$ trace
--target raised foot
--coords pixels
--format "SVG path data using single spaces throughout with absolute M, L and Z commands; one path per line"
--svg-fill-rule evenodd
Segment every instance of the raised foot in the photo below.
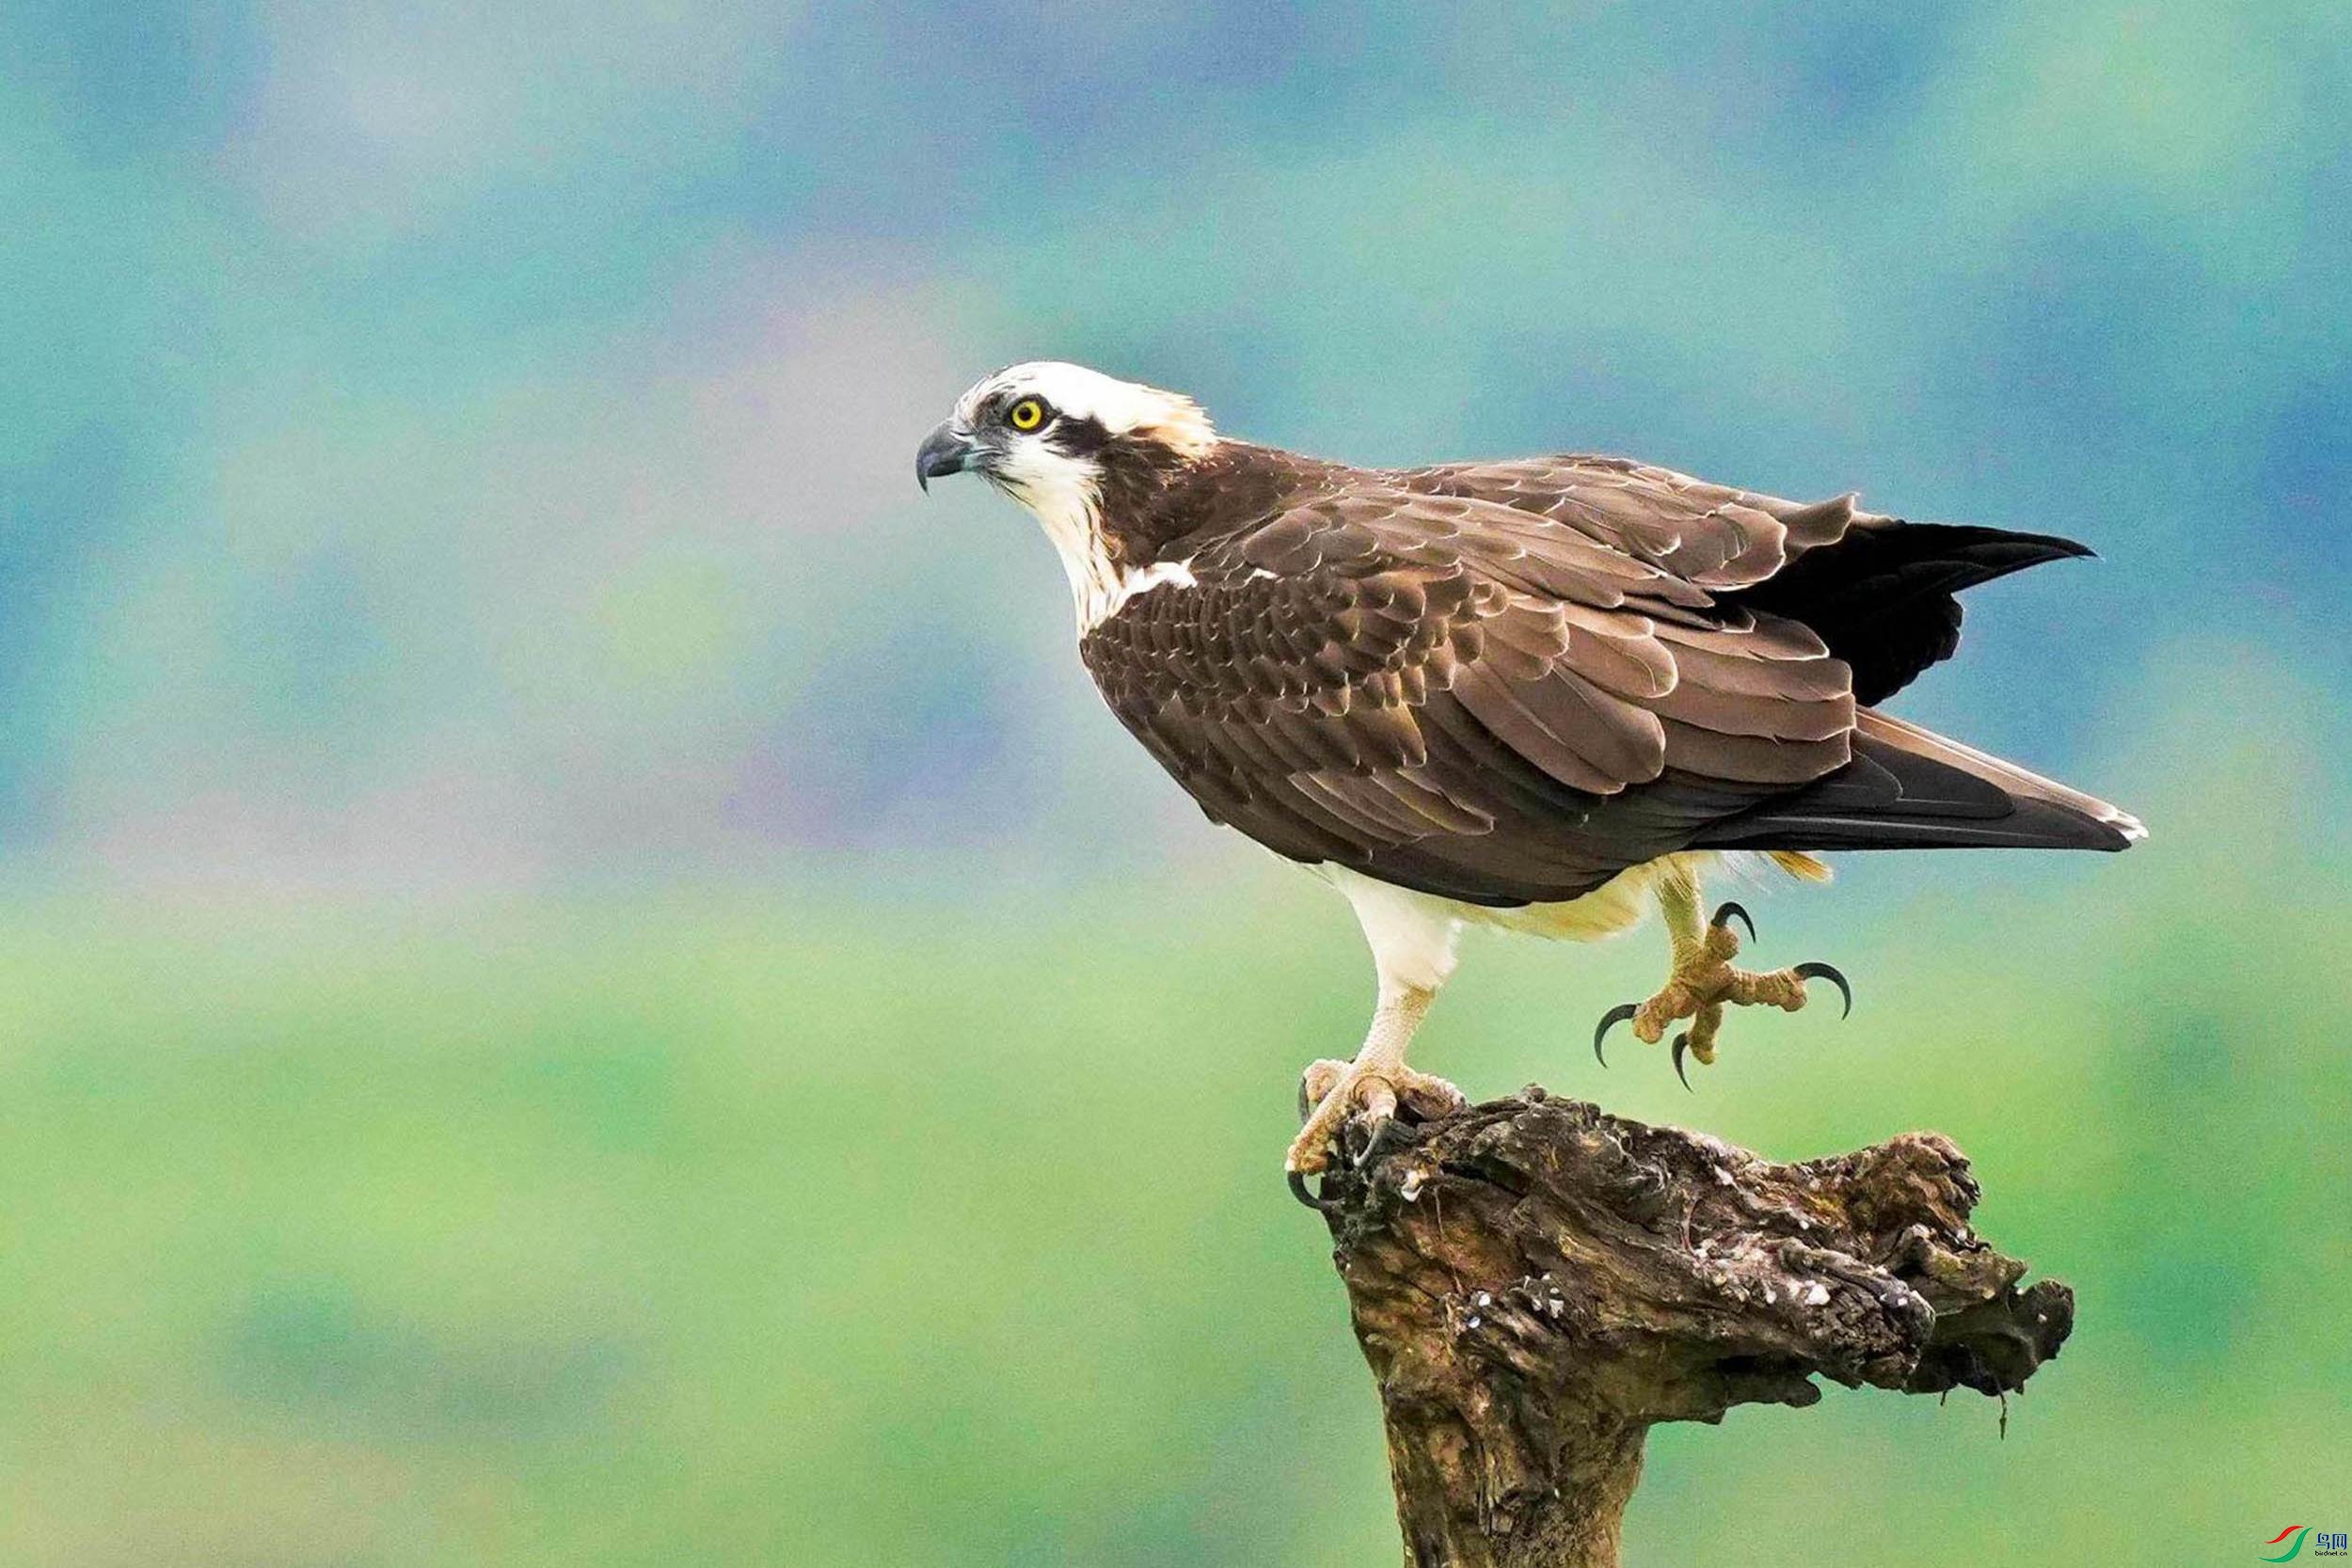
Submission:
M 1454 1113 L 1468 1102 L 1460 1091 L 1447 1080 L 1415 1070 L 1400 1062 L 1375 1058 L 1350 1062 L 1327 1059 L 1312 1062 L 1300 1076 L 1299 1111 L 1305 1124 L 1286 1153 L 1285 1165 L 1292 1193 L 1309 1206 L 1326 1210 L 1331 1205 L 1311 1194 L 1306 1179 L 1329 1168 L 1343 1132 L 1352 1123 L 1363 1133 L 1362 1147 L 1352 1162 L 1359 1168 L 1375 1158 L 1401 1106 L 1421 1119 L 1434 1120 Z
M 1684 1060 L 1686 1053 L 1705 1065 L 1715 1061 L 1724 1006 L 1773 1005 L 1792 1013 L 1806 1005 L 1806 980 L 1827 978 L 1841 993 L 1845 1016 L 1851 1014 L 1853 993 L 1842 974 L 1827 963 L 1810 962 L 1770 972 L 1751 972 L 1733 967 L 1730 961 L 1740 949 L 1740 939 L 1728 924 L 1736 918 L 1754 938 L 1755 927 L 1748 911 L 1734 901 L 1719 907 L 1697 942 L 1677 942 L 1668 981 L 1662 989 L 1642 1004 L 1623 1004 L 1605 1014 L 1594 1032 L 1594 1052 L 1605 1068 L 1605 1035 L 1618 1022 L 1630 1022 L 1635 1037 L 1654 1045 L 1672 1022 L 1690 1019 L 1692 1027 L 1675 1037 L 1671 1055 L 1678 1078 L 1690 1088 Z

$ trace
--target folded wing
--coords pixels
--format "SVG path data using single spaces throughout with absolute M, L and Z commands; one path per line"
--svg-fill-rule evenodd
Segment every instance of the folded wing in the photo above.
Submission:
M 1804 503 L 1717 484 L 1656 467 L 1606 456 L 1572 454 L 1492 463 L 1448 465 L 1406 471 L 1395 477 L 1419 493 L 1472 497 L 1528 513 L 1673 573 L 1731 603 L 1767 611 L 1807 625 L 1853 672 L 1856 701 L 1875 705 L 1957 650 L 1963 620 L 1959 593 L 2025 567 L 2092 553 L 2084 546 L 2054 536 L 1960 525 L 1916 524 L 1859 510 L 1851 494 Z
M 1968 531 L 1960 565 L 1931 568 L 1941 546 L 1888 547 L 1881 536 L 1906 526 L 1854 512 L 1850 499 L 1802 506 L 1598 459 L 1365 475 L 1317 490 L 1243 528 L 1180 545 L 1187 574 L 1136 594 L 1084 638 L 1081 653 L 1115 713 L 1215 818 L 1300 862 L 1331 862 L 1418 890 L 1491 906 L 1563 900 L 1586 894 L 1624 869 L 1686 847 L 1843 848 L 2011 844 L 2118 848 L 2137 827 L 2114 808 L 1856 705 L 1855 667 L 1881 686 L 1950 650 L 1911 631 L 1963 577 L 2016 559 Z M 1908 594 L 1913 615 L 1882 612 Z
M 1140 594 L 1086 637 L 1081 651 L 1112 708 L 1211 815 L 1295 860 L 1334 862 L 1421 890 L 1492 905 L 1564 899 L 1590 891 L 1623 868 L 1681 847 L 1703 826 L 1835 771 L 1848 761 L 1853 715 L 1849 674 L 1809 630 L 1777 617 L 1715 612 L 1708 594 L 1668 572 L 1570 531 L 1536 526 L 1499 506 L 1375 486 L 1307 502 L 1211 544 L 1190 558 L 1190 586 L 1167 584 Z

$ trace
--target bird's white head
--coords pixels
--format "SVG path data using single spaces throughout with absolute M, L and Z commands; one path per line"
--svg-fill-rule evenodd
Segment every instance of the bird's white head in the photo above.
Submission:
M 1104 531 L 1105 503 L 1139 499 L 1216 447 L 1217 437 L 1207 417 L 1191 399 L 1065 362 L 1033 361 L 1013 366 L 982 379 L 959 398 L 952 414 L 925 438 L 914 460 L 918 482 L 966 471 L 978 473 L 1034 513 L 1063 559 L 1086 626 L 1116 603 L 1135 549 L 1114 528 Z
M 1036 510 L 1089 489 L 1099 493 L 1105 467 L 1127 455 L 1161 461 L 1187 461 L 1204 453 L 1217 439 L 1209 420 L 1190 399 L 1063 361 L 1034 361 L 1014 365 L 980 380 L 959 399 L 952 414 L 921 444 L 916 464 L 918 482 L 962 471 L 977 471 Z

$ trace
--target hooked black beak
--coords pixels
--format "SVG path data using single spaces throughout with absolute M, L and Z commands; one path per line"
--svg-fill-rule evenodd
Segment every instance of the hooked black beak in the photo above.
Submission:
M 970 433 L 950 420 L 938 425 L 922 442 L 915 456 L 915 469 L 919 483 L 927 493 L 930 478 L 948 476 L 965 471 L 974 466 L 978 451 Z

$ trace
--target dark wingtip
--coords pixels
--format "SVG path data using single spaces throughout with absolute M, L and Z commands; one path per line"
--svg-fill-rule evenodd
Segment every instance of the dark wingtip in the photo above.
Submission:
M 2038 546 L 2042 552 L 2029 564 L 2056 559 L 2097 559 L 2097 553 L 2090 546 L 2058 535 L 2020 533 L 2012 536 L 2018 540 Z

